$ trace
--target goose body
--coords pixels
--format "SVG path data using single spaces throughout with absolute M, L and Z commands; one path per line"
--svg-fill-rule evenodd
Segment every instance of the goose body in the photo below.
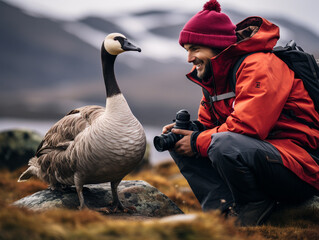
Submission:
M 117 194 L 117 186 L 124 177 L 137 166 L 144 156 L 146 145 L 146 139 L 143 127 L 132 113 L 126 100 L 120 90 L 117 84 L 114 73 L 114 64 L 116 56 L 122 52 L 131 50 L 136 51 L 140 51 L 140 49 L 128 43 L 126 38 L 121 34 L 114 33 L 107 36 L 103 43 L 101 52 L 103 72 L 107 95 L 106 103 L 106 107 L 96 106 L 86 106 L 73 110 L 51 127 L 51 129 L 47 132 L 38 149 L 35 157 L 31 158 L 29 162 L 29 167 L 20 177 L 18 181 L 24 181 L 34 175 L 38 177 L 49 184 L 52 189 L 58 188 L 75 184 L 80 202 L 80 209 L 85 206 L 82 190 L 84 184 L 90 184 L 111 182 L 113 201 L 116 208 L 125 209 L 119 200 Z

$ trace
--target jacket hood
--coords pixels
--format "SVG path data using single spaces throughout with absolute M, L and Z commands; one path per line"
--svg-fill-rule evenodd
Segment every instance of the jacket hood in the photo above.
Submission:
M 236 27 L 237 42 L 231 45 L 224 50 L 219 54 L 211 59 L 213 72 L 213 78 L 202 80 L 197 77 L 197 72 L 194 66 L 192 70 L 187 76 L 190 80 L 200 85 L 205 88 L 213 95 L 212 88 L 213 84 L 217 88 L 215 92 L 219 94 L 225 91 L 225 85 L 227 76 L 230 69 L 241 55 L 252 52 L 271 51 L 276 44 L 279 38 L 279 27 L 267 20 L 263 18 L 259 17 L 249 17 L 237 24 Z
M 279 38 L 279 27 L 267 20 L 260 17 L 250 17 L 237 24 L 236 31 L 237 36 L 238 40 L 235 44 L 231 45 L 225 52 L 231 53 L 235 55 L 241 55 L 250 52 L 265 51 L 269 51 L 273 49 L 277 42 Z

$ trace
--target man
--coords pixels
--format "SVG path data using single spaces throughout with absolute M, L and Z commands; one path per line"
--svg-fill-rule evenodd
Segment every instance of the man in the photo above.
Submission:
M 284 62 L 270 52 L 279 38 L 279 27 L 260 17 L 250 17 L 234 26 L 228 16 L 221 12 L 219 2 L 212 0 L 205 4 L 203 10 L 194 15 L 186 24 L 180 34 L 179 43 L 188 51 L 188 61 L 194 65 L 187 77 L 208 91 L 211 96 L 226 96 L 226 98 L 211 103 L 203 96 L 199 109 L 198 120 L 203 126 L 204 131 L 195 131 L 172 129 L 174 123 L 163 127 L 163 133 L 170 131 L 185 136 L 176 143 L 171 155 L 189 184 L 204 210 L 219 209 L 226 214 L 237 215 L 239 225 L 260 225 L 268 218 L 277 201 L 302 201 L 318 193 L 319 185 L 319 160 L 318 156 L 319 140 L 319 115 L 315 110 L 313 102 L 304 88 L 302 80 L 294 77 L 294 72 L 290 70 Z M 236 96 L 227 94 L 232 91 L 229 82 L 229 74 L 233 65 L 241 56 L 251 52 L 258 52 L 246 57 L 236 73 L 237 82 L 235 88 Z M 293 119 L 282 113 L 284 109 L 291 111 L 298 117 L 314 124 L 314 128 Z

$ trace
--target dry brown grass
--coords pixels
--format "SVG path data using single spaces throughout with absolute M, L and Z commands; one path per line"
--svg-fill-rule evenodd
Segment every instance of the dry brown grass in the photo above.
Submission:
M 177 166 L 171 162 L 166 162 L 154 167 L 150 169 L 145 170 L 137 174 L 131 175 L 126 176 L 125 180 L 141 179 L 147 182 L 158 189 L 165 194 L 180 207 L 183 212 L 187 213 L 196 211 L 200 211 L 200 205 L 195 196 L 191 190 L 187 182 L 180 173 Z
M 127 176 L 125 180 L 144 180 L 156 187 L 168 196 L 186 213 L 198 213 L 197 219 L 189 222 L 163 222 L 159 219 L 147 220 L 139 220 L 127 218 L 123 219 L 105 215 L 89 210 L 80 211 L 60 209 L 41 212 L 32 212 L 26 209 L 10 206 L 12 202 L 37 191 L 47 188 L 47 185 L 35 179 L 22 183 L 16 182 L 23 169 L 18 170 L 12 173 L 6 170 L 0 170 L 0 240 L 21 239 L 77 239 L 124 239 L 142 240 L 147 239 L 181 239 L 185 240 L 192 239 L 243 240 L 241 239 L 254 240 L 272 239 L 289 240 L 299 239 L 306 240 L 312 240 L 319 239 L 319 212 L 314 210 L 307 212 L 286 212 L 276 217 L 272 224 L 259 227 L 238 228 L 234 225 L 233 220 L 226 220 L 216 211 L 201 213 L 199 204 L 190 189 L 186 181 L 180 174 L 177 167 L 170 162 L 143 171 L 137 174 Z
M 152 239 L 156 240 L 165 239 L 204 239 L 235 240 L 262 240 L 264 238 L 255 234 L 251 236 L 241 232 L 233 225 L 232 221 L 226 221 L 216 212 L 200 214 L 196 220 L 191 222 L 162 222 L 158 219 L 152 220 L 137 221 L 114 219 L 89 210 L 80 211 L 60 210 L 53 210 L 40 213 L 34 213 L 24 209 L 20 209 L 10 206 L 0 211 L 0 239 L 76 239 L 137 239 L 135 240 Z

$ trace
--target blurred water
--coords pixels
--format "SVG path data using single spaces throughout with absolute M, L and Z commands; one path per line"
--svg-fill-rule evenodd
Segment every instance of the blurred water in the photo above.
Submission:
M 22 119 L 4 118 L 0 118 L 0 132 L 5 130 L 16 129 L 27 129 L 32 130 L 44 136 L 45 134 L 55 122 L 56 121 L 44 121 L 36 120 Z M 157 152 L 153 145 L 153 139 L 155 135 L 159 135 L 161 132 L 161 127 L 145 126 L 144 127 L 145 131 L 148 143 L 149 143 L 151 147 L 150 160 L 152 164 L 157 164 L 164 161 L 168 160 L 172 160 L 168 152 L 167 151 L 163 152 Z

